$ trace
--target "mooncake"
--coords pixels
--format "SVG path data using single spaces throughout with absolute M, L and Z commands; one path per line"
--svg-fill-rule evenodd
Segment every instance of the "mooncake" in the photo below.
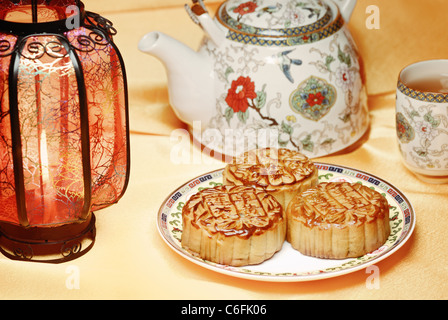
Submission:
M 282 207 L 274 197 L 261 189 L 245 186 L 216 186 L 212 188 L 204 189 L 195 194 L 187 201 L 182 210 L 182 232 L 181 243 L 182 247 L 193 255 L 220 264 L 234 266 L 241 266 L 258 264 L 270 258 L 281 249 L 286 238 L 286 223 Z
M 389 206 L 387 200 L 378 192 L 359 183 L 337 182 L 322 183 L 299 194 L 291 201 L 287 209 L 287 241 L 291 243 L 292 247 L 303 254 L 319 258 L 338 259 L 352 258 L 362 256 L 377 249 L 385 243 L 390 234 L 389 215 Z
M 285 212 L 288 204 L 295 195 L 317 184 L 318 182 L 318 170 L 314 163 L 304 155 L 297 151 L 281 148 L 263 148 L 247 151 L 240 156 L 234 158 L 231 163 L 227 164 L 223 173 L 223 181 L 225 185 L 243 185 L 261 188 L 276 198 L 282 206 Z

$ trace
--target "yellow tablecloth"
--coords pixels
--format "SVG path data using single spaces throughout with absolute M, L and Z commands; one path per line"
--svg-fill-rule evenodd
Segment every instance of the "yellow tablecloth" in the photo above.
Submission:
M 435 186 L 420 182 L 402 166 L 395 139 L 395 86 L 398 73 L 402 67 L 417 60 L 448 57 L 448 45 L 445 25 L 448 3 L 444 0 L 389 0 L 359 0 L 349 25 L 365 63 L 371 116 L 371 130 L 367 142 L 349 153 L 323 157 L 319 161 L 352 167 L 377 175 L 400 189 L 413 204 L 417 218 L 416 228 L 410 240 L 393 255 L 378 263 L 380 274 L 380 287 L 371 289 L 367 284 L 369 274 L 362 270 L 339 277 L 309 282 L 287 283 L 268 283 L 236 278 L 211 271 L 191 263 L 174 252 L 164 242 L 157 231 L 156 218 L 160 206 L 168 194 L 185 182 L 203 173 L 224 167 L 220 161 L 208 158 L 199 163 L 177 165 L 170 162 L 170 154 L 174 142 L 169 138 L 173 130 L 185 127 L 175 116 L 169 106 L 165 72 L 159 61 L 138 51 L 137 42 L 147 31 L 160 30 L 196 48 L 203 36 L 199 27 L 192 23 L 182 7 L 186 0 L 126 0 L 84 0 L 87 10 L 99 13 L 111 20 L 118 31 L 115 40 L 125 60 L 129 84 L 131 128 L 131 179 L 126 194 L 118 204 L 97 213 L 97 237 L 93 249 L 83 257 L 67 263 L 56 265 L 12 261 L 0 255 L 0 298 L 7 299 L 440 299 L 448 297 L 448 185 Z M 375 4 L 380 10 L 380 29 L 366 28 L 367 8 Z M 205 1 L 212 11 L 216 9 L 218 1 Z M 191 145 L 190 152 L 197 157 L 202 157 L 197 149 Z

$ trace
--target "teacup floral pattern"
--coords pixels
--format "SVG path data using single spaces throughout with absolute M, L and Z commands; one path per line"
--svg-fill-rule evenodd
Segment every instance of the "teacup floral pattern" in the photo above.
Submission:
M 403 143 L 408 143 L 415 139 L 415 132 L 413 128 L 409 122 L 401 112 L 396 113 L 396 127 L 398 139 Z
M 396 119 L 396 126 L 397 136 L 400 143 L 400 150 L 405 160 L 413 163 L 415 167 L 428 170 L 435 169 L 448 169 L 448 163 L 446 159 L 448 156 L 448 108 L 441 105 L 422 103 L 406 98 L 404 101 L 398 100 Z

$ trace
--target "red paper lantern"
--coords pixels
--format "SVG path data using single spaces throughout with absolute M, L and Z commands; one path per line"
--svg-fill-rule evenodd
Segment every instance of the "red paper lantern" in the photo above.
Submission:
M 87 252 L 93 245 L 95 238 L 95 217 L 92 212 L 116 203 L 124 193 L 129 179 L 129 134 L 127 85 L 123 60 L 111 37 L 116 33 L 111 22 L 94 13 L 85 11 L 82 2 L 74 0 L 0 0 L 0 251 L 9 258 L 33 261 L 58 262 L 70 260 Z

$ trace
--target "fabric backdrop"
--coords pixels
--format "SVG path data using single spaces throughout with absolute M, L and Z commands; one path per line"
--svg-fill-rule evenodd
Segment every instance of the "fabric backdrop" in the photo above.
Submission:
M 156 217 L 160 206 L 169 193 L 187 181 L 201 174 L 224 167 L 222 162 L 202 156 L 195 146 L 186 146 L 190 155 L 203 160 L 198 163 L 175 165 L 169 159 L 173 144 L 171 137 L 173 130 L 186 127 L 175 116 L 169 104 L 165 71 L 161 63 L 156 59 L 138 51 L 137 43 L 145 33 L 155 30 L 162 31 L 182 41 L 193 48 L 197 48 L 203 36 L 199 27 L 191 22 L 183 7 L 186 0 L 84 0 L 86 9 L 100 14 L 111 20 L 118 31 L 115 40 L 125 60 L 129 87 L 131 127 L 131 179 L 126 193 L 119 203 L 97 213 L 97 240 L 92 250 L 84 256 L 74 261 L 58 265 L 37 264 L 11 261 L 0 255 L 0 297 L 4 299 L 242 299 L 433 299 L 448 298 L 448 185 L 435 186 L 421 182 L 402 165 L 395 138 L 395 89 L 398 73 L 406 65 L 423 59 L 448 57 L 448 43 L 446 34 L 448 2 L 444 0 L 359 0 L 349 25 L 365 64 L 371 123 L 371 129 L 367 140 L 358 148 L 347 153 L 324 157 L 316 160 L 352 167 L 377 175 L 400 189 L 413 204 L 417 218 L 416 230 L 410 240 L 393 255 L 378 263 L 381 280 L 379 288 L 369 288 L 366 284 L 369 274 L 363 270 L 330 279 L 299 283 L 267 283 L 240 279 L 216 273 L 191 263 L 171 250 L 160 237 L 156 225 Z M 368 9 L 372 5 L 379 7 L 379 29 L 370 29 L 367 24 L 370 16 Z M 205 1 L 211 12 L 215 12 L 220 1 Z M 78 278 L 77 287 L 70 283 L 74 270 Z

